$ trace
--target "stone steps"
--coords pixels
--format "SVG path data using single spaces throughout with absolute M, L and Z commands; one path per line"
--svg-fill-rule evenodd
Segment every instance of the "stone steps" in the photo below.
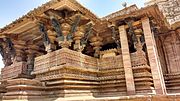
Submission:
M 169 94 L 170 93 L 179 93 L 180 91 L 180 74 L 178 73 L 172 73 L 170 74 L 165 74 L 164 76 L 165 80 L 166 88 Z

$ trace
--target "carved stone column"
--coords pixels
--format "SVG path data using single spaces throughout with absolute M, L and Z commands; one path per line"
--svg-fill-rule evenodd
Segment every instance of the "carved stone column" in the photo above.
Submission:
M 163 75 L 161 68 L 161 66 L 159 62 L 157 53 L 155 41 L 154 37 L 151 31 L 151 27 L 149 22 L 149 18 L 145 17 L 146 18 L 141 19 L 144 33 L 146 45 L 147 47 L 148 56 L 150 64 L 151 70 L 152 73 L 154 86 L 157 94 L 166 94 L 166 89 L 164 80 Z
M 34 68 L 34 64 L 35 52 L 32 50 L 27 50 L 27 66 L 28 66 L 27 70 L 27 74 L 30 75 L 31 75 L 31 71 L 32 72 Z
M 26 60 L 24 49 L 26 44 L 24 41 L 15 41 L 14 44 L 15 51 L 16 55 L 15 56 L 13 64 L 15 62 L 21 62 Z
M 90 43 L 93 47 L 94 51 L 95 49 L 94 57 L 99 57 L 100 53 L 100 49 L 103 47 L 101 47 L 103 43 L 102 44 L 103 39 L 99 36 L 97 36 L 99 35 L 95 36 L 90 39 L 91 43 Z
M 77 30 L 77 32 L 75 32 L 73 40 L 75 41 L 74 47 L 74 51 L 75 50 L 79 52 L 81 52 L 82 51 L 84 47 L 82 46 L 81 45 L 81 40 L 84 35 L 84 33 L 85 33 L 83 28 L 81 27 L 80 26 Z
M 135 47 L 137 51 L 136 52 L 138 57 L 140 57 L 140 62 L 139 60 L 140 63 L 138 64 L 147 64 L 146 54 L 145 53 L 142 49 L 143 49 L 143 44 L 145 43 L 141 43 L 141 40 L 140 39 L 142 35 L 142 30 L 140 29 L 138 29 L 134 31 L 136 35 L 137 39 L 137 43 L 135 43 Z
M 69 48 L 71 46 L 72 40 L 69 40 L 69 36 L 68 35 L 70 34 L 71 26 L 69 23 L 65 22 L 64 21 L 61 25 L 61 28 L 63 36 L 58 38 L 59 43 L 58 41 L 60 47 L 61 46 L 63 48 Z M 61 40 L 61 38 L 62 38 L 62 39 Z
M 47 30 L 48 37 L 50 41 L 50 44 L 48 46 L 47 44 L 46 51 L 49 52 L 56 50 L 56 45 L 54 44 L 56 40 L 56 32 L 50 29 Z
M 119 29 L 120 38 L 121 46 L 122 51 L 123 61 L 125 76 L 127 90 L 127 94 L 129 95 L 133 95 L 137 92 L 135 92 L 135 87 L 133 73 L 132 68 L 130 55 L 129 50 L 128 40 L 127 37 L 127 33 L 124 25 L 122 26 L 120 26 Z

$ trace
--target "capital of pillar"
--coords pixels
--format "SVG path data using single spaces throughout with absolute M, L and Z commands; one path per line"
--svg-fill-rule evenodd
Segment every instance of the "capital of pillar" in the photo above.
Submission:
M 21 62 L 26 60 L 26 58 L 24 48 L 26 44 L 24 41 L 18 41 L 14 42 L 15 53 L 15 57 L 12 58 L 14 58 L 13 61 L 14 62 Z

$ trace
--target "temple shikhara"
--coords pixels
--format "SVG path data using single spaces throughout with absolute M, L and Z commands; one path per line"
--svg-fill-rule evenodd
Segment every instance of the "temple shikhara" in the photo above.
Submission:
M 0 52 L 3 58 L 4 66 L 1 71 L 0 88 L 0 100 L 5 101 L 21 101 L 19 100 L 29 101 L 113 101 L 176 101 L 180 100 L 180 72 L 180 0 L 152 0 L 146 3 L 145 7 L 139 9 L 136 5 L 126 6 L 125 3 L 123 9 L 99 19 L 98 17 L 75 0 L 52 0 L 35 9 L 1 29 L 0 30 Z

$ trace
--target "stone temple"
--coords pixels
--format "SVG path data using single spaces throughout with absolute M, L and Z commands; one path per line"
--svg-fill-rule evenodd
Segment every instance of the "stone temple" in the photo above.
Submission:
M 127 8 L 124 3 L 125 8 L 102 18 L 99 18 L 75 0 L 52 0 L 33 10 L 0 30 L 0 52 L 3 58 L 4 65 L 5 65 L 1 72 L 0 87 L 0 100 L 5 101 L 75 101 L 180 101 L 180 74 L 180 0 L 154 0 L 147 2 L 146 7 L 138 9 L 136 5 L 132 5 Z

